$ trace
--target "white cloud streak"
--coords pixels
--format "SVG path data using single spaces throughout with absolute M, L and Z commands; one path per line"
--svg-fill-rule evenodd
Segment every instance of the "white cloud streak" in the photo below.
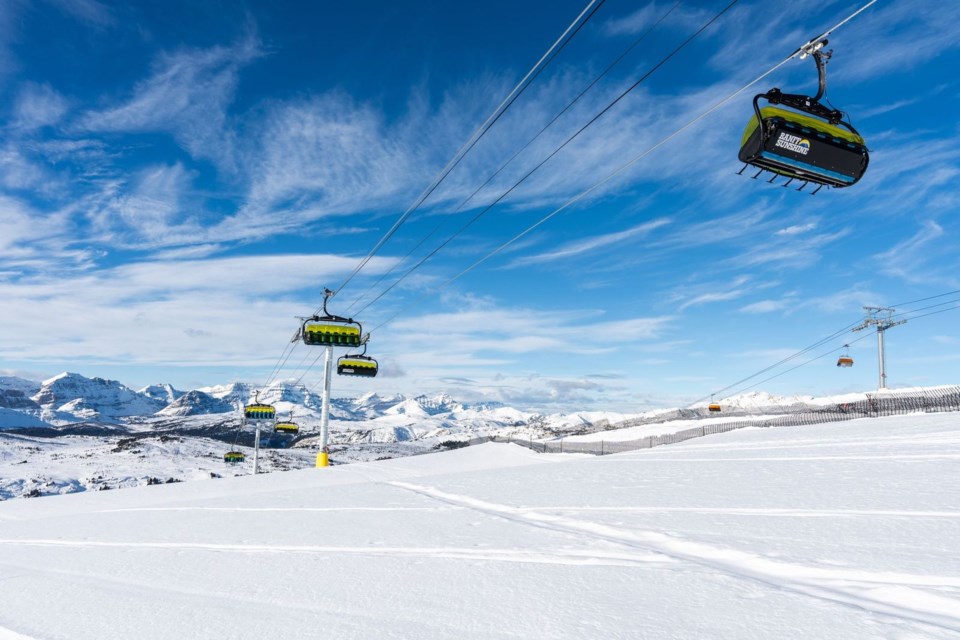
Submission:
M 586 238 L 582 240 L 566 244 L 554 251 L 526 256 L 516 259 L 510 263 L 509 267 L 517 267 L 556 261 L 570 258 L 597 251 L 636 237 L 648 235 L 655 230 L 670 224 L 671 220 L 664 218 L 640 224 L 623 231 Z
M 128 364 L 171 363 L 182 365 L 237 364 L 271 365 L 298 324 L 293 315 L 312 312 L 322 298 L 321 286 L 341 276 L 355 265 L 355 260 L 337 256 L 304 254 L 300 255 L 266 255 L 195 260 L 138 262 L 79 274 L 60 273 L 55 276 L 27 276 L 14 280 L 0 278 L 0 297 L 6 301 L 0 313 L 0 350 L 11 360 L 26 359 L 38 362 L 77 359 Z M 373 274 L 390 267 L 391 259 L 376 258 L 369 263 Z
M 875 255 L 874 259 L 884 273 L 914 284 L 927 284 L 931 282 L 939 282 L 951 287 L 960 287 L 960 279 L 957 275 L 960 260 L 957 256 L 955 239 L 953 235 L 947 236 L 944 227 L 932 220 L 927 220 L 914 235 L 898 243 L 888 250 Z
M 226 112 L 234 97 L 240 69 L 263 55 L 259 41 L 251 34 L 232 46 L 203 49 L 185 49 L 160 55 L 155 62 L 151 75 L 133 88 L 132 94 L 124 104 L 102 110 L 86 112 L 75 125 L 82 132 L 140 132 L 163 131 L 172 133 L 180 145 L 197 158 L 207 158 L 219 162 L 223 168 L 232 169 L 236 134 L 228 126 Z
M 68 101 L 49 85 L 29 82 L 23 85 L 17 97 L 14 108 L 13 128 L 23 130 L 30 130 L 55 124 L 60 121 L 68 109 Z
M 106 5 L 97 0 L 46 0 L 56 6 L 66 13 L 83 22 L 96 27 L 107 27 L 115 24 L 116 20 L 111 11 Z

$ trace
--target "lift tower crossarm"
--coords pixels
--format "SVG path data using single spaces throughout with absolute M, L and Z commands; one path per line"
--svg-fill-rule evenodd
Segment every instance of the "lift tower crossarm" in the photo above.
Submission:
M 867 316 L 861 324 L 853 328 L 852 331 L 862 331 L 872 326 L 876 328 L 878 340 L 879 389 L 886 388 L 885 352 L 884 345 L 884 333 L 887 329 L 907 323 L 907 319 L 897 320 L 893 320 L 892 317 L 895 309 L 882 307 L 864 306 Z

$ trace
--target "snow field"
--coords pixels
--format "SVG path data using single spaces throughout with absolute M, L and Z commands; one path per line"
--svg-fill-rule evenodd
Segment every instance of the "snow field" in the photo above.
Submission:
M 275 637 L 404 638 L 875 638 L 907 640 L 960 637 L 960 414 L 936 414 L 862 420 L 811 427 L 742 430 L 653 449 L 603 457 L 537 454 L 512 445 L 490 444 L 425 456 L 282 473 L 0 503 L 0 631 L 31 638 L 271 638 Z

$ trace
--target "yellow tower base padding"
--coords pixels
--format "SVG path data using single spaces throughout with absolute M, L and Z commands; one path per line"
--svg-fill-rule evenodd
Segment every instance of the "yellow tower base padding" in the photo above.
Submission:
M 319 452 L 316 457 L 316 467 L 318 468 L 323 467 L 327 467 L 329 464 L 328 453 L 324 452 Z

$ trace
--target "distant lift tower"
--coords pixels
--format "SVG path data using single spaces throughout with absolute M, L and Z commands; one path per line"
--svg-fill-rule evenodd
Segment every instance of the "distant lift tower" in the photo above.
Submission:
M 888 329 L 906 323 L 905 319 L 894 321 L 892 318 L 895 309 L 889 308 L 865 306 L 866 318 L 861 324 L 851 330 L 854 331 L 862 331 L 872 326 L 876 327 L 878 342 L 879 386 L 880 390 L 886 388 L 886 379 L 884 345 L 884 332 Z

